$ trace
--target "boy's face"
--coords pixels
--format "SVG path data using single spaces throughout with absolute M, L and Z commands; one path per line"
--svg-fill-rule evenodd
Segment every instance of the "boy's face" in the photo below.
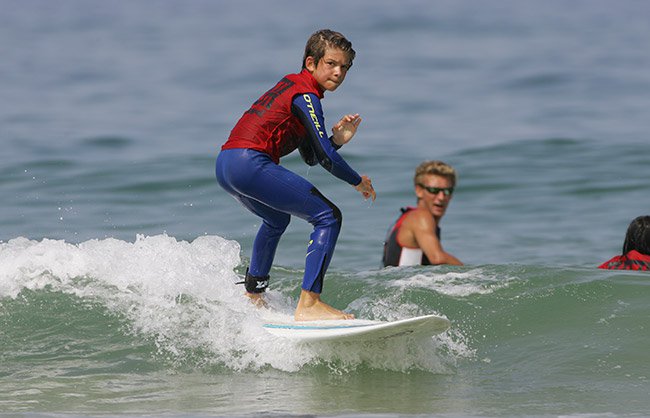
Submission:
M 318 63 L 315 62 L 313 57 L 309 56 L 306 58 L 305 65 L 307 69 L 313 76 L 324 91 L 335 91 L 342 83 L 350 67 L 347 54 L 343 51 L 337 48 L 326 48 L 325 53 Z

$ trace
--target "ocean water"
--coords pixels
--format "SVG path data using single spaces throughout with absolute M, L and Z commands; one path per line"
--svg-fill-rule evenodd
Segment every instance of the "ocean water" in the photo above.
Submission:
M 280 416 L 388 417 L 397 416 L 647 416 L 650 409 L 650 276 L 645 272 L 600 271 L 595 266 L 620 252 L 628 223 L 636 216 L 650 214 L 650 104 L 649 3 L 642 1 L 379 1 L 192 1 L 136 2 L 0 0 L 0 322 L 0 417 Z M 244 271 L 259 222 L 219 188 L 214 179 L 214 160 L 234 123 L 251 102 L 286 73 L 298 71 L 306 38 L 322 26 L 341 31 L 352 41 L 358 55 L 343 87 L 324 98 L 325 116 L 329 126 L 345 113 L 360 113 L 364 118 L 356 138 L 341 151 L 353 167 L 372 178 L 379 197 L 372 204 L 319 167 L 307 168 L 296 153 L 282 163 L 311 181 L 343 210 L 343 228 L 324 288 L 323 299 L 362 318 L 389 320 L 436 312 L 453 322 L 450 331 L 430 339 L 401 338 L 374 344 L 297 345 L 271 336 L 262 330 L 263 313 L 246 302 L 235 282 Z M 460 175 L 456 194 L 442 224 L 442 245 L 467 265 L 381 269 L 380 264 L 383 237 L 402 206 L 415 204 L 411 181 L 415 166 L 425 159 L 441 159 L 453 165 Z M 296 218 L 283 237 L 272 273 L 268 299 L 273 310 L 291 314 L 299 292 L 309 225 Z

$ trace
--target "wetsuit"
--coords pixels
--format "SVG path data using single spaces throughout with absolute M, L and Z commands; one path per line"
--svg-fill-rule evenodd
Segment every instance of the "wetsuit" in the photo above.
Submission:
M 632 270 L 641 270 L 646 271 L 650 270 L 650 255 L 646 255 L 633 250 L 624 255 L 616 256 L 599 266 L 600 269 Z
M 247 279 L 249 274 L 258 280 L 257 290 L 246 282 L 248 292 L 256 292 L 264 290 L 279 241 L 290 221 L 291 214 L 306 220 L 314 226 L 308 246 L 302 289 L 318 293 L 322 292 L 323 278 L 331 260 L 341 226 L 342 218 L 340 210 L 320 193 L 309 181 L 279 165 L 280 158 L 299 148 L 302 159 L 311 166 L 318 163 L 338 178 L 354 186 L 361 184 L 361 178 L 335 150 L 339 148 L 325 133 L 325 124 L 320 100 L 324 95 L 317 82 L 307 70 L 303 70 L 300 74 L 289 74 L 263 95 L 245 112 L 231 132 L 216 161 L 216 174 L 219 184 L 249 210 L 263 220 L 253 244 L 252 254 Z
M 384 245 L 384 251 L 382 260 L 384 267 L 391 266 L 420 265 L 431 265 L 429 260 L 420 248 L 413 248 L 404 246 L 400 244 L 397 238 L 398 233 L 407 213 L 417 208 L 411 207 L 401 208 L 401 215 L 389 230 Z M 440 228 L 436 226 L 436 235 L 440 240 Z

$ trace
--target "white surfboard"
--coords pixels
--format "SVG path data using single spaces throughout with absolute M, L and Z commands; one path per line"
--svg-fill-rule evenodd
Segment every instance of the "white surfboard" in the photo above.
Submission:
M 269 321 L 263 325 L 264 329 L 273 335 L 301 342 L 334 341 L 362 341 L 377 340 L 402 336 L 432 336 L 446 331 L 450 326 L 450 320 L 434 315 L 427 315 L 388 322 L 358 319 L 346 320 L 310 321 L 301 322 L 297 321 Z

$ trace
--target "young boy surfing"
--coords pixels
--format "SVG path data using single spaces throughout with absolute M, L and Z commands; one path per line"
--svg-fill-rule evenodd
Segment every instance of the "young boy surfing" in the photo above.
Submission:
M 350 184 L 366 198 L 376 199 L 376 194 L 368 177 L 361 176 L 346 163 L 337 150 L 352 139 L 361 121 L 359 114 L 344 115 L 332 129 L 333 136 L 326 135 L 321 101 L 325 91 L 334 91 L 342 84 L 355 56 L 351 43 L 340 33 L 325 29 L 312 34 L 306 44 L 301 73 L 287 75 L 255 102 L 238 121 L 216 160 L 216 175 L 219 184 L 252 213 L 262 218 L 262 223 L 254 241 L 250 264 L 244 280 L 247 295 L 255 302 L 262 302 L 261 298 L 268 285 L 270 271 L 278 244 L 293 215 L 308 221 L 314 228 L 308 245 L 301 293 L 295 313 L 295 320 L 348 319 L 354 317 L 327 304 L 320 299 L 324 277 L 332 257 L 341 226 L 342 217 L 340 210 L 306 179 L 279 165 L 280 158 L 298 149 L 303 160 L 310 165 L 319 164 L 336 177 Z

